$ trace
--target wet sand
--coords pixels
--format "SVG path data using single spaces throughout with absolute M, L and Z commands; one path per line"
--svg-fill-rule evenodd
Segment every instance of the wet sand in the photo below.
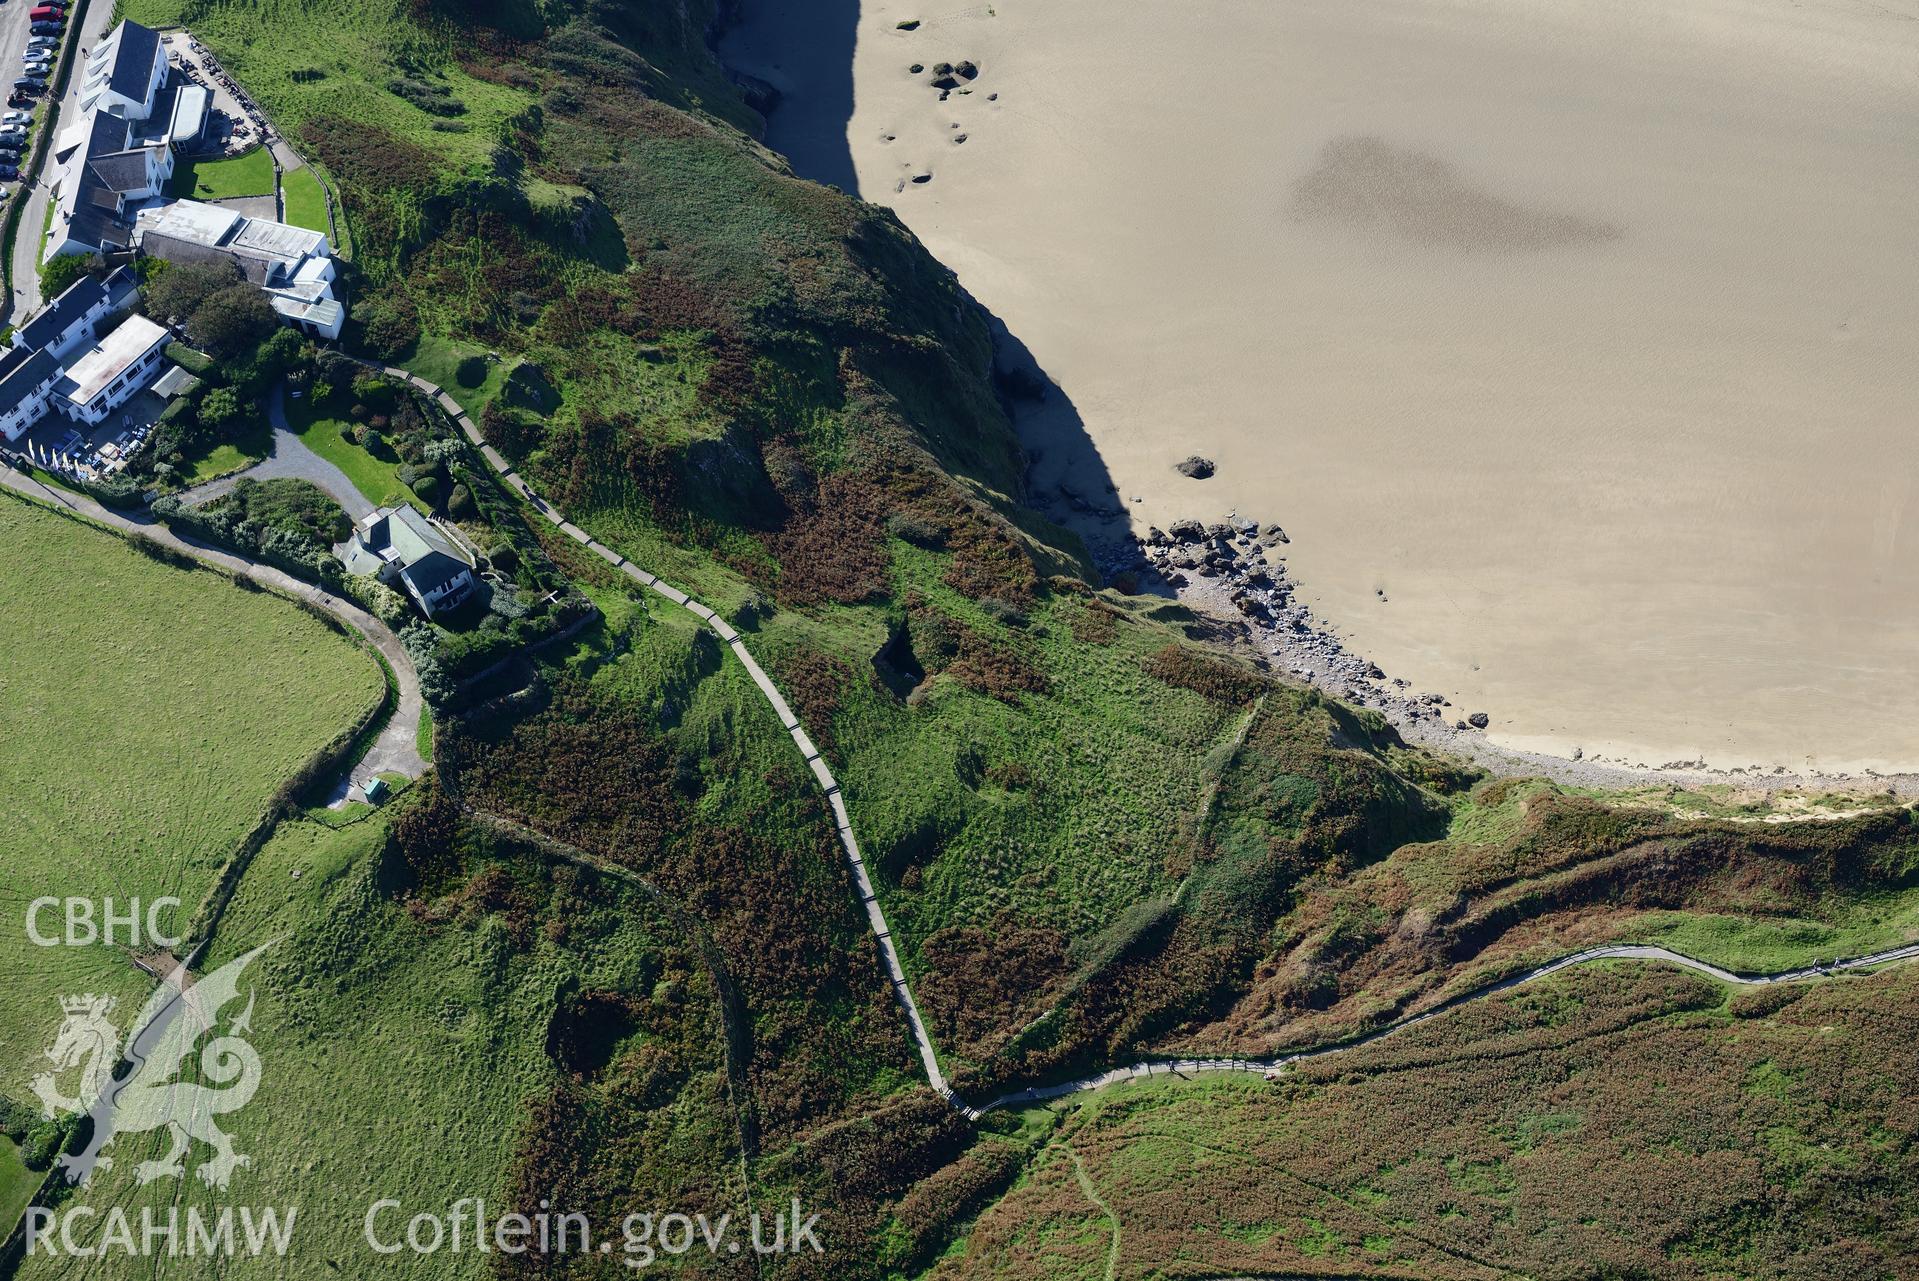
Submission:
M 1919 415 L 1919 2 L 1786 4 L 1781 0 L 1540 4 L 1500 0 L 1001 1 L 968 9 L 871 0 L 858 8 L 849 81 L 843 28 L 785 0 L 751 0 L 728 54 L 788 91 L 770 137 L 805 172 L 849 164 L 864 197 L 890 204 L 1021 341 L 1065 394 L 1025 420 L 1042 501 L 1064 485 L 1094 501 L 1075 517 L 1109 548 L 1130 528 L 1237 513 L 1284 523 L 1300 598 L 1389 674 L 1493 715 L 1492 740 L 1518 749 L 1621 760 L 1886 772 L 1919 768 L 1919 519 L 1913 506 Z M 1171 468 L 1195 452 L 1218 462 L 1215 477 L 1190 481 Z M 935 88 L 937 66 L 971 61 L 978 74 Z M 1129 518 L 1098 517 L 1109 477 Z

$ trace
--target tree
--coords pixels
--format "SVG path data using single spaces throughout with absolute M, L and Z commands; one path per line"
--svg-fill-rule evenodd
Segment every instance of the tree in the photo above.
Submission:
M 262 339 L 274 333 L 277 320 L 264 294 L 250 284 L 240 283 L 226 286 L 210 294 L 195 308 L 186 325 L 186 332 L 191 340 L 209 353 L 230 358 L 246 352 Z
M 247 399 L 258 399 L 263 397 L 305 358 L 307 344 L 300 333 L 288 327 L 278 326 L 254 350 L 230 366 L 228 381 Z
M 39 270 L 41 295 L 45 300 L 54 298 L 91 271 L 92 263 L 90 256 L 82 255 L 63 255 L 44 263 Z
M 243 277 L 238 266 L 229 261 L 220 261 L 179 265 L 168 264 L 165 270 L 149 269 L 144 287 L 145 309 L 149 316 L 164 322 L 169 322 L 190 317 L 211 294 L 241 282 Z M 156 266 L 161 260 L 147 260 Z
M 199 421 L 206 428 L 216 433 L 223 434 L 241 418 L 242 404 L 233 388 L 221 387 L 207 392 L 200 404 L 198 412 Z

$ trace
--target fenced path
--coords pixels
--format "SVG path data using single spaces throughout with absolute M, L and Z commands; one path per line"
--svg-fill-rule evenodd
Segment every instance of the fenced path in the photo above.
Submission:
M 1143 1062 L 1068 1081 L 1009 1092 L 975 1108 L 951 1090 L 900 961 L 896 944 L 872 886 L 839 783 L 778 688 L 752 655 L 736 630 L 713 610 L 599 542 L 545 500 L 482 435 L 462 406 L 438 385 L 398 367 L 362 362 L 432 398 L 502 479 L 550 523 L 643 588 L 692 613 L 730 649 L 757 686 L 811 770 L 831 806 L 841 846 L 896 999 L 906 1019 L 931 1086 L 954 1108 L 974 1120 L 993 1110 L 1047 1101 L 1128 1081 L 1168 1075 L 1186 1076 L 1222 1072 L 1277 1074 L 1302 1061 L 1356 1049 L 1401 1032 L 1468 1002 L 1483 999 L 1579 965 L 1609 960 L 1643 960 L 1678 965 L 1732 985 L 1761 985 L 1821 978 L 1919 958 L 1919 943 L 1817 966 L 1770 974 L 1741 975 L 1662 947 L 1624 944 L 1586 949 L 1515 976 L 1489 983 L 1361 1037 L 1265 1059 L 1211 1058 Z

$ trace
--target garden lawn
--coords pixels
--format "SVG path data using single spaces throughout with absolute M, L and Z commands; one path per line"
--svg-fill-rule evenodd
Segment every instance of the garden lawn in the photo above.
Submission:
M 325 233 L 329 232 L 325 198 L 319 182 L 310 168 L 300 168 L 283 173 L 281 184 L 284 205 L 285 221 L 290 224 Z
M 484 362 L 482 380 L 470 387 L 459 379 L 460 361 L 473 356 L 485 356 L 487 348 L 442 337 L 428 336 L 420 339 L 412 356 L 402 362 L 403 368 L 442 387 L 477 422 L 482 411 L 498 394 L 509 371 L 512 360 Z
M 272 452 L 272 433 L 265 421 L 261 420 L 237 440 L 219 442 L 203 453 L 185 460 L 182 481 L 189 486 L 201 484 L 252 466 L 262 461 Z
M 200 200 L 210 200 L 237 197 L 272 195 L 274 190 L 274 174 L 271 154 L 264 146 L 238 157 L 218 160 L 183 161 L 176 170 L 172 182 L 174 195 Z
M 352 425 L 346 420 L 333 417 L 317 407 L 306 397 L 296 399 L 288 397 L 284 405 L 289 427 L 313 451 L 339 468 L 367 499 L 379 506 L 405 501 L 426 510 L 397 476 L 398 463 L 378 459 L 342 436 L 342 429 Z
M 1 826 L 0 974 L 0 1091 L 20 1102 L 60 1019 L 59 996 L 94 991 L 120 1000 L 114 1016 L 124 1030 L 148 985 L 115 948 L 33 946 L 22 927 L 28 903 L 40 896 L 129 899 L 177 896 L 185 906 L 159 921 L 163 929 L 181 930 L 241 838 L 259 819 L 273 793 L 312 755 L 371 708 L 384 694 L 381 672 L 367 653 L 278 596 L 239 588 L 215 572 L 181 570 L 150 558 L 115 536 L 7 495 L 0 498 L 0 596 L 13 605 L 0 611 L 0 724 L 0 795 L 12 798 Z

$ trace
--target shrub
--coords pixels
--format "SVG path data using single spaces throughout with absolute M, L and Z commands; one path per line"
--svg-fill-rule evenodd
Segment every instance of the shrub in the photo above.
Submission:
M 437 506 L 440 494 L 440 481 L 436 475 L 429 473 L 419 477 L 411 486 L 417 496 L 430 506 Z
M 142 495 L 141 486 L 123 472 L 104 478 L 85 482 L 82 487 L 85 492 L 107 506 L 125 508 L 139 505 Z
M 520 558 L 517 550 L 512 544 L 503 542 L 488 550 L 487 554 L 489 562 L 504 573 L 511 574 L 520 566 Z
M 224 434 L 242 418 L 243 407 L 233 388 L 221 387 L 210 391 L 202 398 L 198 411 L 198 420 L 202 426 L 213 432 Z
M 912 513 L 900 512 L 888 517 L 885 522 L 886 533 L 914 545 L 936 550 L 944 546 L 946 532 L 931 521 Z
M 396 630 L 413 621 L 413 614 L 405 597 L 372 574 L 349 577 L 343 586 L 343 592 L 355 600 L 389 627 Z
M 369 295 L 354 308 L 355 319 L 361 324 L 365 344 L 372 352 L 386 359 L 396 359 L 411 349 L 418 341 L 421 331 L 417 310 L 408 296 L 392 288 Z
M 236 283 L 219 289 L 205 297 L 193 311 L 185 325 L 188 338 L 215 356 L 236 356 L 251 349 L 263 334 L 274 333 L 277 321 L 264 293 L 250 284 Z M 183 273 L 169 273 L 165 279 L 171 280 Z
M 457 364 L 455 372 L 455 380 L 459 386 L 467 388 L 479 387 L 485 382 L 488 370 L 488 362 L 485 357 L 476 354 L 465 357 Z
M 1169 644 L 1146 659 L 1143 665 L 1148 674 L 1167 684 L 1187 689 L 1213 700 L 1229 704 L 1246 703 L 1264 691 L 1266 684 L 1257 674 L 1230 661 L 1211 657 L 1177 644 Z
M 448 498 L 447 507 L 448 514 L 455 520 L 463 521 L 475 519 L 479 514 L 477 505 L 469 488 L 462 482 L 453 486 Z
M 87 255 L 63 255 L 44 263 L 39 270 L 41 293 L 44 298 L 53 299 L 91 271 L 92 259 Z
M 980 603 L 982 610 L 990 617 L 1008 627 L 1023 628 L 1028 625 L 1027 615 L 1014 604 L 995 598 L 985 598 Z
M 527 411 L 503 407 L 496 402 L 488 404 L 482 413 L 480 422 L 483 438 L 516 463 L 538 448 L 544 439 L 545 424 L 538 416 Z
M 214 361 L 208 356 L 180 342 L 174 342 L 167 347 L 165 353 L 169 360 L 197 376 L 205 376 L 214 367 Z
M 361 366 L 343 353 L 332 349 L 327 349 L 320 352 L 316 359 L 315 368 L 317 378 L 329 389 L 335 391 L 351 385 L 361 373 Z
M 465 104 L 452 96 L 450 87 L 408 77 L 396 77 L 388 82 L 389 91 L 429 114 L 445 117 L 463 115 L 467 109 Z

